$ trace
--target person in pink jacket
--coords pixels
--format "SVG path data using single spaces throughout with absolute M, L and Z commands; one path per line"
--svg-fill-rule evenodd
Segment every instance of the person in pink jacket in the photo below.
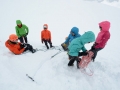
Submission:
M 95 42 L 92 47 L 90 51 L 92 51 L 94 54 L 93 58 L 92 56 L 93 61 L 93 63 L 97 55 L 97 52 L 104 48 L 107 42 L 110 38 L 110 34 L 109 30 L 110 26 L 110 22 L 108 21 L 104 21 L 99 23 L 100 32 L 99 32 Z

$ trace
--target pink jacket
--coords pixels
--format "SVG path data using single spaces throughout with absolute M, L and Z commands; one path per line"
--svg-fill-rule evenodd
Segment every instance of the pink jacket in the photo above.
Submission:
M 99 27 L 101 27 L 102 28 L 100 32 L 99 32 L 95 42 L 95 48 L 104 48 L 108 40 L 109 38 L 110 40 L 110 34 L 109 30 L 110 26 L 110 22 L 108 21 L 104 21 L 100 23 L 99 22 Z

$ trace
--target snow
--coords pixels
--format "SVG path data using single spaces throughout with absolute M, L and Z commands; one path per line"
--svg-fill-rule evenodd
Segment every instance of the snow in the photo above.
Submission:
M 0 90 L 69 90 L 119 90 L 120 86 L 120 65 L 119 61 L 120 59 L 119 55 L 120 51 L 119 43 L 120 17 L 120 8 L 110 6 L 97 2 L 93 2 L 82 0 L 11 0 L 1 0 L 0 3 L 1 8 L 0 9 L 0 28 L 1 32 L 0 39 Z M 34 53 L 36 54 L 28 53 L 20 55 L 14 55 L 5 47 L 4 43 L 8 38 L 10 34 L 15 33 L 16 20 L 20 19 L 24 23 L 29 27 L 30 32 L 28 36 L 29 43 L 35 48 L 41 48 L 45 45 L 41 43 L 40 33 L 44 24 L 47 23 L 52 34 L 52 39 L 53 45 L 58 46 L 64 41 L 65 37 L 69 34 L 70 30 L 73 26 L 77 26 L 80 30 L 80 34 L 82 34 L 86 31 L 90 30 L 94 32 L 97 37 L 99 30 L 98 23 L 102 21 L 107 20 L 111 22 L 111 27 L 110 29 L 111 37 L 107 44 L 105 48 L 99 52 L 96 59 L 94 63 L 90 63 L 89 67 L 93 69 L 94 73 L 93 76 L 89 76 L 82 73 L 77 68 L 75 62 L 73 67 L 68 67 L 67 65 L 69 61 L 68 57 L 66 52 L 62 52 L 51 59 L 51 56 L 58 52 L 58 50 L 49 50 L 45 52 L 41 51 Z M 32 82 L 26 75 L 27 74 L 32 77 L 36 82 Z M 93 43 L 84 45 L 89 50 Z

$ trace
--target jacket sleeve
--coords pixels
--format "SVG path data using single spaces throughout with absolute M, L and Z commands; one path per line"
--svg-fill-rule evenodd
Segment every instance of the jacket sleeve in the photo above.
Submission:
M 16 48 L 15 47 L 13 53 L 17 55 L 21 54 L 21 52 L 22 54 L 25 49 L 26 48 L 23 48 L 19 50 Z
M 69 35 L 65 42 L 64 41 L 65 44 L 69 43 L 70 37 L 70 33 Z
M 49 36 L 51 42 L 51 32 L 49 30 Z
M 83 52 L 87 50 L 84 46 L 81 48 Z
M 16 34 L 19 38 L 20 36 L 19 31 L 16 25 L 15 30 L 16 30 Z
M 29 33 L 29 29 L 25 24 L 26 33 Z
M 43 38 L 43 32 L 41 30 L 41 42 Z
M 9 47 L 10 45 L 9 46 L 8 41 L 6 41 L 5 44 L 6 47 Z
M 24 53 L 22 52 L 26 49 L 24 48 L 20 49 L 20 50 L 16 47 L 10 47 L 12 46 L 8 44 L 10 43 L 6 42 L 5 44 L 7 48 L 10 48 L 8 49 L 16 55 L 20 55 L 18 54 Z
M 108 40 L 110 37 L 110 33 L 106 33 L 103 37 L 102 40 L 101 44 L 102 42 L 102 44 L 106 44 Z

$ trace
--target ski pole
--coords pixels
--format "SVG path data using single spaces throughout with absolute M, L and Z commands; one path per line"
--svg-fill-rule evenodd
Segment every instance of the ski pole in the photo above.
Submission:
M 50 57 L 52 58 L 62 52 L 63 51 L 60 51 L 55 54 Z

